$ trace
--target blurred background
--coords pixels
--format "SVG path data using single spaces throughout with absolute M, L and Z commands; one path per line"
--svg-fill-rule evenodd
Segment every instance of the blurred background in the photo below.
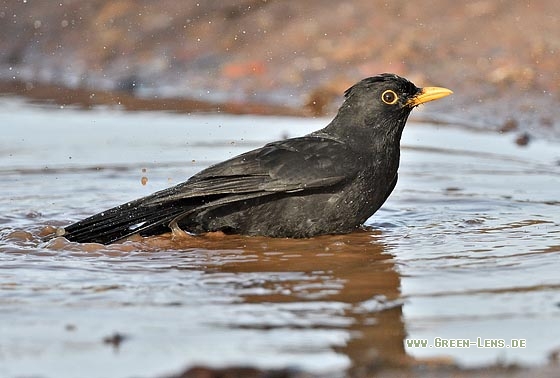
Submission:
M 557 135 L 559 128 L 556 118 L 560 89 L 558 68 L 560 3 L 552 0 L 534 1 L 475 1 L 453 2 L 441 0 L 411 1 L 265 0 L 148 1 L 144 0 L 63 0 L 55 1 L 3 1 L 0 10 L 0 79 L 2 92 L 16 92 L 64 103 L 119 103 L 128 107 L 166 109 L 309 115 L 331 115 L 337 110 L 342 92 L 357 80 L 383 72 L 393 72 L 407 77 L 419 86 L 436 85 L 449 87 L 455 91 L 452 101 L 430 104 L 429 113 L 453 118 L 453 122 L 507 131 L 515 128 L 536 134 Z

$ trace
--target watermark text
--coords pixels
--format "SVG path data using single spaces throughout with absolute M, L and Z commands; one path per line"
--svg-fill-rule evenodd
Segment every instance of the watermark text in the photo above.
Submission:
M 476 339 L 452 339 L 436 337 L 433 339 L 405 339 L 405 346 L 409 348 L 487 348 L 492 349 L 515 348 L 526 348 L 527 346 L 526 339 L 497 339 L 477 337 Z

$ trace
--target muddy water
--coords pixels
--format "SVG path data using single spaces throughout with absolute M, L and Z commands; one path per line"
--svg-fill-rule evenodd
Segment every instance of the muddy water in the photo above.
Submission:
M 545 363 L 550 352 L 560 347 L 560 196 L 560 145 L 538 140 L 518 148 L 508 135 L 478 133 L 452 127 L 410 123 L 404 133 L 400 181 L 385 207 L 367 222 L 369 229 L 348 235 L 299 240 L 209 236 L 177 241 L 164 236 L 109 246 L 71 244 L 62 239 L 43 241 L 40 236 L 45 225 L 62 225 L 114 205 L 179 182 L 208 165 L 274 139 L 306 133 L 322 126 L 327 120 L 206 115 L 189 116 L 164 113 L 128 113 L 109 108 L 86 111 L 35 106 L 16 99 L 0 99 L 0 211 L 0 376 L 89 377 L 151 377 L 176 373 L 192 365 L 226 366 L 248 365 L 266 368 L 294 367 L 316 373 L 335 372 L 437 358 L 447 359 L 463 366 L 478 366 L 500 362 L 533 365 Z M 414 348 L 406 340 L 427 339 L 432 346 L 436 337 L 451 339 L 505 339 L 526 339 L 526 348 Z

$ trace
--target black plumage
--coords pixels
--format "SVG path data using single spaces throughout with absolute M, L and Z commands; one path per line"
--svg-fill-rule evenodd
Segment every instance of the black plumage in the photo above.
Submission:
M 180 229 L 193 234 L 215 231 L 240 234 L 298 238 L 349 232 L 360 226 L 384 203 L 396 184 L 399 161 L 401 135 L 410 112 L 415 106 L 450 94 L 451 90 L 436 87 L 418 88 L 407 80 L 392 73 L 363 79 L 345 92 L 345 100 L 334 119 L 325 128 L 304 136 L 271 143 L 205 169 L 183 183 L 105 211 L 68 226 L 58 234 L 72 241 L 108 244 L 135 234 L 153 235 Z

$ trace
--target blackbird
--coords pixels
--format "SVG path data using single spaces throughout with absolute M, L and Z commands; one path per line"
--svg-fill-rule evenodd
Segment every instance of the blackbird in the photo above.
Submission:
M 394 74 L 382 74 L 362 80 L 344 92 L 345 99 L 333 120 L 324 128 L 304 136 L 274 142 L 209 167 L 180 184 L 102 212 L 58 230 L 57 234 L 75 242 L 92 242 L 108 244 L 135 234 L 144 236 L 161 234 L 169 231 L 196 234 L 219 231 L 229 234 L 261 235 L 271 237 L 305 238 L 323 234 L 337 234 L 350 232 L 361 226 L 386 200 L 396 185 L 400 154 L 400 139 L 410 112 L 415 106 L 452 94 L 449 89 L 437 87 L 418 88 L 411 82 Z

